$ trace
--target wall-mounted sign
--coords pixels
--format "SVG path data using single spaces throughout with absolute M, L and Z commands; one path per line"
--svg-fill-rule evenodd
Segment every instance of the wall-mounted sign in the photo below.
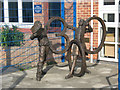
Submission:
M 34 5 L 34 13 L 42 13 L 42 5 Z

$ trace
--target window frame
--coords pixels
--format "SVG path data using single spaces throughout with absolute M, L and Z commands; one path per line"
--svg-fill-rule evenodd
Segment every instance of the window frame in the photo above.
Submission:
M 26 28 L 31 27 L 34 23 L 34 1 L 32 0 L 28 2 L 32 2 L 33 16 L 33 22 L 28 23 L 30 22 L 23 22 L 22 17 L 23 19 L 22 10 L 22 4 L 23 0 L 17 0 L 18 4 L 18 22 L 9 22 L 9 18 L 5 18 L 5 17 L 9 17 L 9 8 L 8 4 L 9 0 L 8 0 L 4 0 L 3 2 L 4 6 L 3 4 L 4 8 L 4 22 L 0 22 L 1 25 L 9 24 L 10 26 L 15 25 L 19 26 L 17 25 L 19 25 L 20 28 Z M 14 1 L 14 0 L 10 0 L 11 1 L 15 2 Z M 25 26 L 26 25 L 28 26 Z
M 106 28 L 109 27 L 115 27 L 115 42 L 104 42 L 104 44 L 114 44 L 115 46 L 115 58 L 103 57 L 104 55 L 104 46 L 101 51 L 98 55 L 99 57 L 98 56 L 99 60 L 107 61 L 118 62 L 118 56 L 117 58 L 118 50 L 118 46 L 117 48 L 118 44 L 120 45 L 120 43 L 117 42 L 117 40 L 118 36 L 117 38 L 118 34 L 117 36 L 118 32 L 117 28 L 120 27 L 120 24 L 118 20 L 119 20 L 118 16 L 118 12 L 114 11 L 119 8 L 118 7 L 118 5 L 119 7 L 118 2 L 119 1 L 115 0 L 115 5 L 104 5 L 103 1 L 104 3 L 104 0 L 99 0 L 99 8 L 100 6 L 99 10 L 98 14 L 99 12 L 99 17 L 103 18 L 103 14 L 106 13 L 114 13 L 115 15 L 115 22 L 105 22 L 106 26 Z M 98 30 L 98 45 L 101 40 L 101 34 L 102 34 L 100 29 L 101 27 L 101 26 L 99 23 Z

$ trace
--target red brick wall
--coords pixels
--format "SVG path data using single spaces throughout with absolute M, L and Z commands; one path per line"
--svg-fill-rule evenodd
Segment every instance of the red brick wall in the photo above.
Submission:
M 39 14 L 35 13 L 34 16 L 34 22 L 38 20 L 39 22 L 40 20 L 43 25 L 44 27 L 44 16 L 43 18 L 44 14 L 43 12 L 45 11 L 42 9 L 42 13 Z M 42 8 L 44 8 L 44 3 L 38 2 L 34 2 L 34 5 L 40 5 L 38 4 L 42 5 Z
M 65 2 L 64 4 L 65 16 L 65 20 L 69 25 L 73 25 L 73 2 L 69 3 Z

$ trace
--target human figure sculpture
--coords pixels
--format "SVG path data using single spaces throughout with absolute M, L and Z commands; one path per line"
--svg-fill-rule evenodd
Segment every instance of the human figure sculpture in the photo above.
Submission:
M 54 17 L 49 20 L 48 21 L 44 28 L 42 28 L 42 23 L 41 25 L 40 21 L 36 21 L 31 29 L 32 33 L 33 33 L 30 38 L 33 40 L 34 38 L 38 38 L 39 46 L 39 61 L 37 65 L 37 69 L 36 78 L 39 82 L 40 81 L 43 73 L 44 73 L 42 69 L 43 69 L 43 66 L 49 51 L 49 48 L 53 53 L 57 54 L 61 54 L 67 52 L 67 56 L 66 58 L 68 61 L 69 68 L 70 72 L 65 78 L 67 79 L 72 77 L 73 75 L 76 76 L 80 77 L 84 75 L 85 73 L 89 73 L 90 72 L 87 68 L 86 61 L 86 55 L 91 54 L 95 54 L 99 52 L 104 44 L 105 39 L 106 35 L 106 27 L 104 22 L 100 17 L 94 16 L 89 18 L 86 21 L 82 19 L 80 20 L 78 28 L 72 26 L 67 24 L 64 19 L 63 19 L 60 17 Z M 56 36 L 61 36 L 65 38 L 66 42 L 65 49 L 64 49 L 60 51 L 54 50 L 52 47 L 52 43 L 51 45 L 47 36 L 47 30 L 49 29 L 50 25 L 54 20 L 62 21 L 64 28 L 60 33 L 56 34 Z M 93 28 L 89 25 L 89 22 L 92 20 L 98 20 L 100 22 L 102 30 L 102 36 L 101 41 L 99 45 L 96 49 L 92 51 L 86 48 L 85 40 L 84 35 L 85 33 L 89 32 L 93 32 Z M 74 73 L 75 68 L 77 60 L 77 56 L 80 56 L 81 58 L 81 68 L 78 73 Z M 75 31 L 75 39 L 71 40 L 70 42 L 69 37 L 66 33 L 67 29 L 67 28 Z M 73 45 L 73 51 L 76 52 L 76 47 L 78 47 L 78 54 L 73 53 L 73 59 L 71 58 L 72 52 L 71 54 L 72 48 Z M 75 44 L 77 45 L 74 45 Z
M 30 37 L 32 41 L 34 38 L 38 38 L 39 46 L 39 60 L 37 66 L 36 80 L 39 81 L 40 81 L 43 73 L 44 73 L 42 69 L 43 69 L 44 62 L 46 61 L 46 58 L 48 54 L 49 50 L 49 41 L 45 31 L 43 27 L 42 29 L 42 25 L 40 21 L 36 21 L 32 27 L 31 29 L 32 33 L 33 33 L 31 37 Z

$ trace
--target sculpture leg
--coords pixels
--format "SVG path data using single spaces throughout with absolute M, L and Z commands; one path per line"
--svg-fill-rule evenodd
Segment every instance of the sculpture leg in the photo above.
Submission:
M 70 47 L 67 53 L 67 57 L 69 66 L 70 73 L 65 77 L 65 79 L 69 79 L 69 78 L 73 77 L 74 71 L 76 64 L 77 56 L 75 54 L 73 57 L 73 63 L 71 63 L 71 47 Z M 74 54 L 76 50 L 75 46 L 76 47 L 74 44 L 73 48 L 73 52 Z
M 69 48 L 67 52 L 67 58 L 66 58 L 68 62 L 69 66 L 69 71 L 71 71 L 72 64 L 71 61 L 71 48 Z
M 36 80 L 39 81 L 41 80 L 43 71 L 42 71 L 44 63 L 46 59 L 46 55 L 45 46 L 40 46 L 39 49 L 39 61 L 37 65 L 37 71 L 36 76 Z
M 38 62 L 37 67 L 36 80 L 39 81 L 41 80 L 42 76 L 42 69 L 43 63 L 42 62 Z
M 76 59 L 77 61 L 76 57 L 76 55 L 73 60 L 73 64 L 72 64 L 70 72 L 65 78 L 65 79 L 69 79 L 69 78 L 73 77 L 74 71 L 74 69 L 76 65 Z
M 73 58 L 73 64 L 71 61 L 71 54 L 71 50 L 69 50 L 69 51 L 68 55 L 69 53 L 70 55 L 67 56 L 69 56 L 70 60 L 69 59 L 69 64 L 71 68 L 71 71 L 69 75 L 65 77 L 67 78 L 66 79 L 72 76 L 69 76 L 73 74 L 75 76 L 81 77 L 82 76 L 86 73 L 84 72 L 87 72 L 86 68 L 87 70 L 86 63 L 86 58 L 85 51 L 82 44 L 78 42 L 80 41 L 76 40 L 72 40 L 70 43 L 71 46 L 70 47 L 71 49 L 71 47 L 73 43 L 77 45 L 79 52 L 80 57 L 81 56 L 82 61 L 80 67 L 80 71 L 78 68 L 78 72 L 74 72 L 75 69 L 74 69 L 76 65 L 76 62 L 77 58 Z M 72 65 L 73 66 L 71 66 L 71 65 Z

